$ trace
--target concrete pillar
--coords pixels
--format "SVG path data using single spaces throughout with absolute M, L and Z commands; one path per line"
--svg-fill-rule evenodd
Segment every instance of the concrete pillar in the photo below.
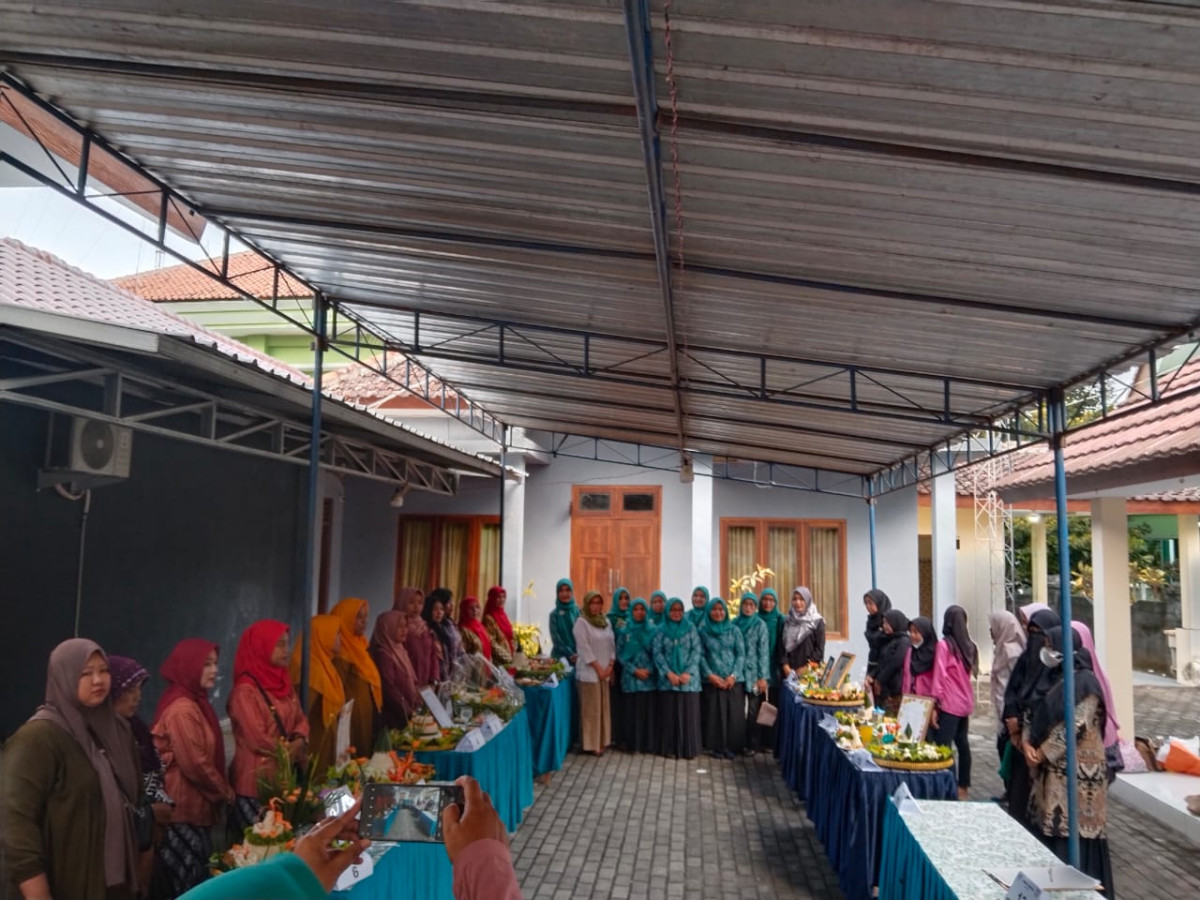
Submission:
M 1174 631 L 1177 681 L 1193 685 L 1200 681 L 1200 645 L 1200 515 L 1178 515 L 1179 552 L 1182 626 Z M 1194 659 L 1197 665 L 1191 666 Z
M 692 523 L 691 545 L 692 549 L 691 568 L 691 584 L 686 586 L 685 608 L 691 609 L 690 592 L 695 585 L 707 585 L 715 593 L 720 593 L 720 587 L 717 583 L 719 572 L 713 551 L 714 511 L 714 479 L 708 475 L 712 470 L 712 457 L 696 454 L 693 458 L 694 480 L 691 485 Z
M 945 609 L 958 602 L 957 581 L 957 502 L 955 477 L 952 472 L 936 475 L 931 482 L 932 558 L 933 580 L 933 620 L 935 628 L 940 634 Z
M 1032 578 L 1033 602 L 1037 603 L 1048 604 L 1048 574 L 1046 528 L 1045 518 L 1039 514 L 1031 522 Z
M 520 472 L 520 480 L 507 480 L 505 488 L 505 508 L 502 532 L 503 536 L 501 551 L 505 585 L 508 591 L 510 604 L 515 599 L 515 621 L 528 621 L 526 606 L 528 601 L 523 594 L 526 585 L 523 575 L 523 555 L 525 528 L 525 459 L 518 454 L 509 452 L 506 462 L 508 466 Z
M 1125 499 L 1120 497 L 1103 497 L 1091 501 L 1093 578 L 1094 582 L 1094 633 L 1098 654 L 1111 684 L 1116 711 L 1124 736 L 1134 735 L 1131 605 L 1130 597 L 1128 524 Z

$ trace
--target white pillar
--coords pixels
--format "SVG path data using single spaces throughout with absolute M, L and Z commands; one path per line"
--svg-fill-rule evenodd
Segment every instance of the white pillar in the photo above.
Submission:
M 1175 631 L 1175 651 L 1177 680 L 1182 683 L 1197 684 L 1197 672 L 1188 665 L 1194 660 L 1200 661 L 1200 517 L 1194 514 L 1178 515 L 1179 553 L 1181 600 L 1181 627 Z
M 510 600 L 515 599 L 516 620 L 525 622 L 528 612 L 525 608 L 527 601 L 523 594 L 525 586 L 523 575 L 523 563 L 525 504 L 525 459 L 518 454 L 508 453 L 506 461 L 508 466 L 520 472 L 519 480 L 506 480 L 501 555 L 504 580 Z
M 1103 497 L 1091 501 L 1093 579 L 1094 583 L 1094 633 L 1098 654 L 1111 684 L 1116 712 L 1124 736 L 1134 735 L 1131 605 L 1130 597 L 1128 524 L 1125 499 L 1120 497 Z
M 931 482 L 932 558 L 933 580 L 933 601 L 934 627 L 940 633 L 945 610 L 958 602 L 957 589 L 957 502 L 955 477 L 952 472 L 936 475 Z
M 692 548 L 691 569 L 691 584 L 686 586 L 688 594 L 685 598 L 685 607 L 691 609 L 690 592 L 695 585 L 707 585 L 714 594 L 721 592 L 718 584 L 719 568 L 713 554 L 714 508 L 714 479 L 708 475 L 712 470 L 712 457 L 696 454 L 693 458 L 694 480 L 691 485 L 692 523 L 691 544 Z
M 1031 523 L 1032 577 L 1033 601 L 1037 603 L 1048 604 L 1048 562 L 1045 518 L 1040 514 Z

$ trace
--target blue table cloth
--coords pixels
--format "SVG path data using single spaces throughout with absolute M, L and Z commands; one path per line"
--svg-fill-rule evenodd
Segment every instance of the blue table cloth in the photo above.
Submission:
M 561 769 L 570 745 L 573 683 L 569 675 L 552 688 L 544 686 L 523 686 L 526 701 L 525 710 L 528 719 L 532 750 L 533 774 L 535 778 Z
M 787 737 L 780 735 L 780 763 L 788 782 L 804 800 L 808 814 L 834 868 L 847 900 L 870 900 L 873 886 L 877 883 L 885 810 L 895 789 L 906 782 L 915 798 L 953 800 L 958 795 L 954 771 L 912 772 L 889 770 L 870 772 L 859 770 L 826 732 L 817 726 L 828 710 L 795 702 L 795 692 L 785 686 L 781 693 L 780 709 L 787 707 Z
M 373 875 L 354 885 L 350 891 L 334 893 L 334 897 L 350 900 L 442 900 L 453 900 L 452 886 L 453 882 L 452 868 L 443 843 L 400 843 L 391 848 L 376 862 Z
M 514 832 L 522 821 L 525 812 L 534 802 L 533 765 L 530 734 L 526 710 L 522 709 L 509 721 L 504 729 L 480 749 L 470 753 L 451 751 L 422 751 L 415 754 L 418 760 L 435 766 L 436 780 L 452 781 L 463 775 L 473 776 L 491 797 L 494 807 L 510 832 Z

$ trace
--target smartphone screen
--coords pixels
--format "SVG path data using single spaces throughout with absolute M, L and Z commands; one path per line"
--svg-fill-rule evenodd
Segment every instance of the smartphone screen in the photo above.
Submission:
M 434 782 L 421 785 L 408 785 L 369 783 L 364 787 L 363 803 L 360 815 L 359 832 L 362 837 L 379 842 L 443 842 L 442 818 L 445 808 L 454 803 L 462 803 L 462 788 L 452 783 Z

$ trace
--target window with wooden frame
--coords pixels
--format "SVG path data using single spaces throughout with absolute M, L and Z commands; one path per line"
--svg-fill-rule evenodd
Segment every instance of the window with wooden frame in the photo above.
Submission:
M 808 586 L 825 621 L 829 639 L 847 638 L 848 609 L 846 566 L 846 520 L 747 519 L 721 518 L 721 585 L 727 590 L 732 580 L 754 572 L 760 564 L 776 573 L 762 586 L 774 588 L 778 595 L 780 612 L 786 614 L 794 588 L 799 585 Z
M 402 587 L 417 587 L 427 593 L 435 587 L 447 587 L 453 594 L 455 616 L 460 602 L 465 596 L 474 596 L 483 604 L 488 589 L 498 583 L 500 564 L 500 522 L 497 516 L 450 516 L 436 517 L 404 516 L 399 521 L 394 589 L 398 593 Z

